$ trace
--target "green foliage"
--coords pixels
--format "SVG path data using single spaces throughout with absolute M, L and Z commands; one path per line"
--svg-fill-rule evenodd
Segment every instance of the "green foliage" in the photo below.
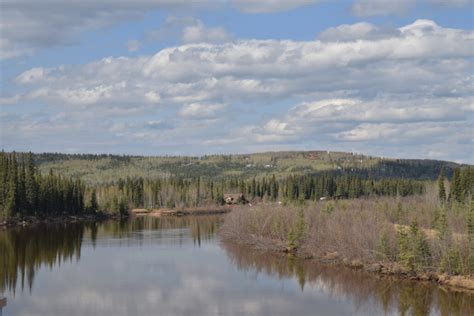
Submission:
M 462 203 L 473 193 L 474 177 L 474 168 L 468 167 L 470 168 L 455 168 L 454 170 L 453 177 L 451 181 L 451 186 L 450 197 L 453 201 L 458 203 Z
M 380 236 L 380 238 L 377 247 L 377 257 L 381 260 L 387 260 L 392 257 L 392 252 L 390 248 L 388 233 L 385 229 Z
M 446 253 L 443 256 L 441 260 L 440 267 L 441 271 L 454 275 L 461 274 L 462 270 L 462 264 L 461 255 L 459 249 L 456 247 L 450 247 Z
M 420 272 L 430 267 L 431 255 L 427 240 L 425 235 L 418 227 L 418 223 L 413 222 L 408 230 L 402 226 L 398 230 L 399 257 L 399 261 L 403 266 L 411 271 Z
M 98 203 L 97 200 L 97 195 L 95 190 L 92 191 L 92 192 L 90 201 L 88 207 L 89 212 L 94 213 L 98 211 L 99 209 Z
M 119 203 L 118 208 L 118 213 L 122 216 L 127 216 L 129 211 L 128 208 L 128 206 L 126 200 L 123 198 L 122 198 Z
M 331 201 L 329 201 L 325 204 L 324 211 L 326 214 L 330 214 L 333 213 L 335 209 L 335 204 Z
M 434 214 L 433 225 L 432 225 L 437 232 L 440 239 L 445 239 L 448 234 L 447 210 L 446 206 L 440 206 L 442 207 L 437 207 Z
M 304 209 L 300 208 L 297 214 L 297 217 L 293 225 L 288 234 L 288 248 L 290 251 L 294 251 L 300 247 L 301 243 L 305 237 L 307 229 L 307 226 L 304 214 Z
M 315 174 L 325 172 L 353 173 L 364 178 L 380 179 L 385 178 L 404 178 L 424 180 L 435 180 L 441 168 L 445 168 L 445 174 L 450 178 L 453 168 L 460 165 L 448 162 L 429 160 L 415 160 L 383 159 L 349 153 L 320 151 L 296 152 L 283 152 L 261 153 L 245 155 L 208 155 L 200 157 L 169 156 L 155 157 L 107 155 L 72 154 L 73 155 L 48 153 L 40 154 L 35 154 L 34 158 L 38 162 L 40 171 L 46 174 L 51 168 L 57 173 L 72 176 L 79 176 L 88 184 L 108 183 L 114 181 L 119 177 L 125 178 L 130 177 L 149 179 L 161 178 L 170 176 L 192 178 L 200 177 L 204 178 L 223 179 L 233 176 L 248 180 L 265 177 L 275 174 L 277 180 L 292 175 Z M 357 195 L 356 189 L 350 188 L 351 195 Z
M 84 212 L 84 198 L 85 188 L 80 180 L 60 176 L 55 174 L 51 171 L 46 175 L 37 174 L 32 153 L 26 154 L 8 153 L 0 152 L 0 219 L 8 219 L 12 217 L 36 215 L 39 216 L 44 216 L 64 214 L 79 214 Z
M 470 206 L 469 210 L 467 214 L 467 221 L 466 219 L 468 232 L 469 250 L 469 269 L 471 273 L 474 273 L 474 197 L 471 196 Z
M 442 168 L 440 172 L 440 174 L 438 178 L 438 197 L 441 203 L 444 203 L 446 200 L 446 196 L 445 181 L 444 168 Z
M 406 215 L 402 205 L 401 201 L 399 201 L 397 202 L 396 215 L 396 219 L 397 223 L 402 223 L 404 218 L 406 217 Z

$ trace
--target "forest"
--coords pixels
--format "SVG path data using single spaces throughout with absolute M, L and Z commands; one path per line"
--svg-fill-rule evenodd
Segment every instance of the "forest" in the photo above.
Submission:
M 252 203 L 268 202 L 293 203 L 293 201 L 308 201 L 348 199 L 383 196 L 401 197 L 423 194 L 432 181 L 417 177 L 409 177 L 402 172 L 394 173 L 394 170 L 403 169 L 398 162 L 385 162 L 384 172 L 390 172 L 392 177 L 382 177 L 373 171 L 369 173 L 366 169 L 339 169 L 322 171 L 311 173 L 272 173 L 249 178 L 238 174 L 225 177 L 217 176 L 184 176 L 179 173 L 152 177 L 130 176 L 106 182 L 85 182 L 81 177 L 60 173 L 52 168 L 47 171 L 39 168 L 40 162 L 49 156 L 27 153 L 8 153 L 1 151 L 0 156 L 0 219 L 20 218 L 26 216 L 44 217 L 69 214 L 73 215 L 86 214 L 115 214 L 126 215 L 131 208 L 178 208 L 219 205 L 224 204 L 224 195 L 228 193 L 241 193 Z M 450 169 L 438 164 L 444 178 L 452 178 L 450 189 L 446 194 L 446 199 L 460 201 L 472 193 L 474 168 L 468 167 Z M 101 160 L 104 156 L 85 155 L 86 160 Z M 58 156 L 54 153 L 52 157 L 77 159 L 77 156 Z M 429 162 L 427 171 L 433 167 Z M 123 162 L 131 158 L 122 157 Z M 225 159 L 233 160 L 230 156 Z M 287 156 L 278 156 L 282 159 Z M 403 176 L 396 177 L 398 173 Z
M 470 166 L 446 161 L 410 159 L 396 159 L 375 157 L 352 153 L 321 151 L 294 151 L 292 152 L 273 152 L 249 154 L 190 156 L 151 156 L 147 157 L 135 156 L 77 154 L 37 153 L 33 155 L 39 171 L 46 174 L 51 170 L 61 175 L 79 177 L 87 184 L 101 184 L 116 181 L 120 178 L 137 178 L 152 179 L 168 177 L 197 178 L 227 179 L 233 177 L 250 180 L 254 178 L 271 177 L 274 173 L 278 179 L 293 175 L 314 175 L 330 171 L 342 174 L 350 173 L 376 179 L 393 178 L 403 178 L 421 180 L 435 180 L 443 167 L 446 174 L 450 179 L 455 168 L 462 168 Z

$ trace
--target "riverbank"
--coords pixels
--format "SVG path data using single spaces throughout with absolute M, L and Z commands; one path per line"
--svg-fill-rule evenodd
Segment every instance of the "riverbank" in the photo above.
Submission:
M 278 255 L 294 258 L 319 265 L 321 264 L 347 267 L 356 270 L 362 270 L 366 272 L 383 276 L 387 276 L 415 281 L 432 282 L 456 291 L 466 291 L 474 293 L 474 278 L 470 276 L 455 275 L 455 276 L 444 273 L 427 272 L 423 273 L 419 273 L 411 271 L 396 263 L 388 263 L 384 262 L 372 263 L 364 263 L 358 260 L 349 260 L 345 258 L 340 258 L 337 253 L 329 253 L 325 256 L 321 257 L 313 257 L 311 254 L 297 251 L 290 252 L 287 248 L 278 246 L 278 243 L 271 243 L 271 241 L 267 241 L 267 247 L 262 247 L 261 241 L 257 244 L 247 243 L 243 243 L 236 240 L 228 239 L 224 239 L 228 242 L 233 242 L 239 245 L 247 247 L 249 246 L 255 251 L 270 252 Z
M 98 213 L 96 214 L 70 215 L 58 215 L 47 217 L 27 216 L 9 219 L 9 220 L 0 222 L 0 229 L 10 228 L 24 226 L 30 226 L 40 224 L 57 224 L 64 223 L 87 222 L 102 221 L 114 219 L 126 218 L 118 214 Z
M 441 285 L 464 290 L 474 291 L 474 279 L 472 271 L 472 261 L 466 224 L 466 214 L 464 209 L 439 215 L 436 206 L 425 197 L 419 197 L 398 200 L 386 198 L 322 202 L 318 202 L 307 205 L 287 205 L 269 204 L 246 208 L 241 208 L 227 215 L 220 229 L 220 234 L 223 240 L 250 246 L 255 249 L 275 252 L 323 263 L 342 265 L 382 275 L 388 275 L 415 280 L 436 282 Z M 446 227 L 444 233 L 440 233 L 436 220 L 444 217 Z
M 165 216 L 172 216 L 203 215 L 224 214 L 229 212 L 235 207 L 228 205 L 220 206 L 212 205 L 214 206 L 200 207 L 179 208 L 173 209 L 169 208 L 151 209 L 133 209 L 129 212 L 133 215 L 138 216 L 144 216 L 142 215 L 158 217 Z
M 95 221 L 102 221 L 106 220 L 126 218 L 129 216 L 150 216 L 154 217 L 171 216 L 193 216 L 223 214 L 230 212 L 235 207 L 227 205 L 223 206 L 196 207 L 172 209 L 168 208 L 154 209 L 131 209 L 126 216 L 118 214 L 104 213 L 102 212 L 94 214 L 72 215 L 59 215 L 47 217 L 27 216 L 14 218 L 4 221 L 0 221 L 0 229 L 22 226 L 29 226 L 37 224 L 58 223 L 90 222 Z

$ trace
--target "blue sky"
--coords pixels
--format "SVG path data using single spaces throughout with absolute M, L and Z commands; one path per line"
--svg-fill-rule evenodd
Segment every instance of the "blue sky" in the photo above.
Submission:
M 441 159 L 473 163 L 473 57 L 474 53 L 473 4 L 467 0 L 363 0 L 345 1 L 277 0 L 190 1 L 178 0 L 139 0 L 65 1 L 1 0 L 0 60 L 1 64 L 0 118 L 1 146 L 5 150 L 142 154 L 151 155 L 174 154 L 242 153 L 275 150 L 327 150 L 354 151 L 378 156 Z

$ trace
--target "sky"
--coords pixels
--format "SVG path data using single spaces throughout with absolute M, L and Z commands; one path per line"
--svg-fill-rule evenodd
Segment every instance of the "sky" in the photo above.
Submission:
M 440 159 L 474 164 L 474 84 L 474 3 L 469 0 L 194 0 L 0 0 L 0 147 L 8 151 L 158 155 L 193 155 L 291 150 L 322 150 L 354 152 L 386 157 Z

